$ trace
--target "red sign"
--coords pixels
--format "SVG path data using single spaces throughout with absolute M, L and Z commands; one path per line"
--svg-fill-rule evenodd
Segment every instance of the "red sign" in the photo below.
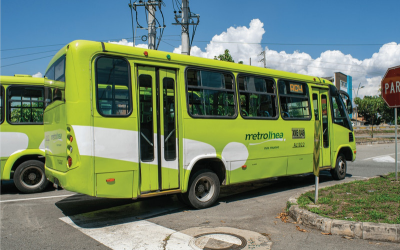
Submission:
M 381 82 L 381 86 L 382 98 L 385 100 L 389 107 L 395 108 L 396 107 L 400 107 L 400 65 L 395 67 L 388 69 L 384 77 Z

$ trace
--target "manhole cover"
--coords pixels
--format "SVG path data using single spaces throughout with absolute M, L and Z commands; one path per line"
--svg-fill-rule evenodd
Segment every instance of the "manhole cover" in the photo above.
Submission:
M 195 249 L 210 250 L 231 250 L 240 249 L 244 248 L 247 244 L 246 238 L 235 234 L 227 233 L 220 233 L 216 232 L 214 233 L 206 233 L 197 235 L 190 241 L 189 245 Z

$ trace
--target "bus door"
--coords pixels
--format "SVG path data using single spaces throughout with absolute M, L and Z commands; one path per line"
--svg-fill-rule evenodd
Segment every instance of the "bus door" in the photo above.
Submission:
M 315 136 L 314 155 L 314 160 L 315 164 L 317 164 L 319 169 L 324 168 L 330 167 L 331 165 L 330 134 L 331 133 L 329 124 L 330 124 L 329 98 L 329 94 L 328 89 L 323 89 L 313 88 L 312 96 L 313 102 L 314 113 L 315 121 Z
M 138 89 L 139 101 L 138 110 L 140 162 L 141 192 L 174 189 L 179 188 L 178 151 L 176 127 L 177 122 L 176 111 L 176 72 L 173 70 L 142 66 L 138 66 Z

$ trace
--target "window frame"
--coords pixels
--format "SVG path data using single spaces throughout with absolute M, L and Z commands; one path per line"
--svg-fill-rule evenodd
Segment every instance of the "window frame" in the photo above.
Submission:
M 277 82 L 277 89 L 279 101 L 279 109 L 280 113 L 279 117 L 280 117 L 284 120 L 291 120 L 308 121 L 312 119 L 313 115 L 312 115 L 310 99 L 309 91 L 309 87 L 308 83 L 304 81 L 304 82 L 296 80 L 292 80 L 283 78 L 279 78 Z M 305 90 L 306 88 L 306 94 L 305 92 L 308 102 L 308 104 L 309 118 L 300 118 L 292 117 L 294 118 L 288 117 L 286 117 L 286 118 L 282 116 L 282 103 L 280 99 L 281 97 L 305 98 L 304 97 L 300 97 L 296 95 L 290 94 L 281 94 L 279 91 L 279 80 L 291 82 L 293 83 L 304 84 Z
M 5 102 L 6 104 L 5 99 L 6 95 L 5 92 L 6 90 L 2 84 L 0 84 L 1 94 L 2 92 L 1 104 L 0 121 L 0 126 L 5 121 L 5 117 L 4 117 L 6 112 L 5 111 Z
M 244 91 L 244 93 L 248 93 L 259 94 L 264 95 L 275 96 L 275 109 L 276 113 L 275 117 L 265 117 L 259 116 L 261 117 L 255 117 L 243 116 L 241 110 L 241 106 L 240 101 L 238 106 L 240 115 L 243 119 L 268 120 L 278 120 L 279 118 L 280 108 L 278 104 L 278 98 L 277 83 L 274 78 L 266 76 L 242 73 L 238 73 L 236 79 L 237 77 L 236 82 L 238 83 L 238 78 L 241 77 L 246 77 L 246 76 L 262 78 L 263 79 L 272 80 L 274 84 L 274 94 L 268 93 L 258 92 L 248 91 Z M 238 85 L 237 83 L 237 89 L 238 97 L 240 100 L 240 94 L 239 83 Z
M 209 68 L 205 67 L 187 66 L 185 69 L 185 75 L 184 73 L 185 81 L 186 103 L 187 113 L 191 118 L 198 119 L 235 119 L 238 117 L 237 100 L 236 79 L 233 73 L 233 72 L 226 70 L 222 70 Z M 190 113 L 189 110 L 189 96 L 188 89 L 189 87 L 187 79 L 187 74 L 188 70 L 201 70 L 224 74 L 228 74 L 232 76 L 233 83 L 233 91 L 234 97 L 233 95 L 234 103 L 234 109 L 235 113 L 234 116 L 227 116 L 205 115 L 199 115 L 195 116 Z M 225 91 L 223 89 L 219 89 L 210 87 L 192 87 L 194 88 L 201 89 Z
M 133 110 L 132 88 L 132 83 L 131 66 L 128 59 L 124 57 L 120 56 L 108 55 L 101 55 L 97 56 L 94 62 L 95 86 L 96 109 L 97 113 L 101 116 L 104 117 L 108 117 L 123 118 L 128 117 L 132 114 Z M 129 97 L 128 104 L 130 105 L 129 110 L 129 112 L 125 115 L 116 115 L 112 114 L 110 115 L 106 115 L 101 112 L 100 113 L 99 104 L 99 100 L 97 95 L 98 93 L 98 84 L 97 63 L 99 59 L 101 59 L 102 58 L 121 59 L 127 62 L 128 69 L 129 83 L 128 87 Z
M 5 95 L 7 98 L 7 109 L 5 113 L 6 113 L 6 119 L 4 120 L 7 120 L 8 124 L 13 125 L 43 125 L 44 123 L 44 112 L 46 107 L 45 96 L 44 86 L 34 85 L 29 85 L 23 84 L 25 85 L 9 85 L 7 88 L 7 94 Z M 23 87 L 21 88 L 29 87 L 42 88 L 43 90 L 43 101 L 33 101 L 36 102 L 43 102 L 43 108 L 42 106 L 43 112 L 43 118 L 41 123 L 26 122 L 16 123 L 11 122 L 10 119 L 11 108 L 12 108 L 10 104 L 13 100 L 10 99 L 10 89 L 14 88 L 15 87 Z M 23 101 L 24 100 L 19 101 L 22 103 Z M 34 107 L 30 107 L 31 109 Z

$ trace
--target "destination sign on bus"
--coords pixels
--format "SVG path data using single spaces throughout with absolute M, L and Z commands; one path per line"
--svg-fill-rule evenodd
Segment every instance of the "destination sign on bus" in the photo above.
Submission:
M 290 83 L 290 92 L 295 93 L 303 94 L 304 93 L 303 90 L 303 85 L 301 84 L 294 83 Z

